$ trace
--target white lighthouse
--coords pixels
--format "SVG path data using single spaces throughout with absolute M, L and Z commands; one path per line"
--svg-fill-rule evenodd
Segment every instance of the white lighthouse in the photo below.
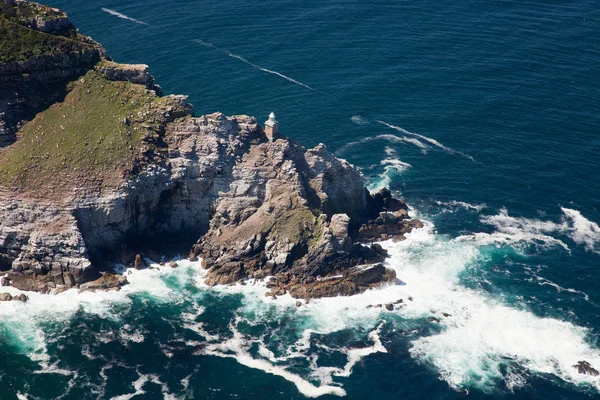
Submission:
M 269 119 L 265 122 L 265 126 L 264 128 L 265 134 L 270 141 L 273 141 L 277 139 L 278 133 L 278 123 L 275 118 L 275 115 L 272 111 L 269 116 Z

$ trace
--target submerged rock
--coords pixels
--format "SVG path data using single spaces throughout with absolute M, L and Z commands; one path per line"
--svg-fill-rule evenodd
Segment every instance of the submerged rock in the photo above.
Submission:
M 594 376 L 598 376 L 600 374 L 599 371 L 592 367 L 590 363 L 586 361 L 578 361 L 577 364 L 573 365 L 573 367 L 577 369 L 578 373 L 586 375 Z

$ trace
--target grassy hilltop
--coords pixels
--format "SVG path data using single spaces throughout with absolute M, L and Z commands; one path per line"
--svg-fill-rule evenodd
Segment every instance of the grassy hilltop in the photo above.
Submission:
M 128 177 L 137 172 L 143 163 L 160 161 L 164 148 L 161 137 L 164 122 L 173 116 L 185 114 L 185 110 L 169 97 L 160 97 L 146 86 L 130 82 L 124 77 L 108 79 L 103 68 L 108 66 L 113 69 L 121 66 L 99 55 L 97 64 L 89 66 L 84 75 L 66 84 L 64 99 L 45 108 L 17 130 L 17 141 L 9 147 L 0 150 L 0 187 L 23 192 L 40 197 L 62 196 L 75 189 L 98 190 L 117 187 Z M 61 11 L 34 3 L 18 3 L 10 5 L 0 1 L 0 79 L 12 79 L 17 86 L 20 80 L 32 79 L 29 73 L 16 74 L 10 63 L 44 62 L 44 56 L 76 55 L 87 49 L 97 48 L 100 55 L 101 46 L 76 31 Z M 42 64 L 41 78 L 35 78 L 43 85 L 44 69 Z M 2 76 L 3 68 L 11 70 Z M 39 31 L 41 24 L 48 32 Z M 0 86 L 0 101 L 3 94 Z

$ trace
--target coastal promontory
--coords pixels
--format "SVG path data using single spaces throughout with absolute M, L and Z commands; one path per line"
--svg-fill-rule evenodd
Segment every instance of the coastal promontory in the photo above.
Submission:
M 112 275 L 115 262 L 143 269 L 146 259 L 159 260 L 181 254 L 200 261 L 208 271 L 206 282 L 211 285 L 236 283 L 249 278 L 268 278 L 272 297 L 289 292 L 293 297 L 304 298 L 356 294 L 374 286 L 395 281 L 395 272 L 385 267 L 386 251 L 373 242 L 384 239 L 400 240 L 413 228 L 422 226 L 419 220 L 409 218 L 406 205 L 385 189 L 371 194 L 360 171 L 346 161 L 335 157 L 323 143 L 309 150 L 277 131 L 273 115 L 265 128 L 253 117 L 244 115 L 226 116 L 218 112 L 197 116 L 185 95 L 164 95 L 145 65 L 117 64 L 96 41 L 79 33 L 62 11 L 31 2 L 0 0 L 0 267 L 1 283 L 26 290 L 54 293 L 72 288 L 87 289 L 118 288 L 126 279 Z

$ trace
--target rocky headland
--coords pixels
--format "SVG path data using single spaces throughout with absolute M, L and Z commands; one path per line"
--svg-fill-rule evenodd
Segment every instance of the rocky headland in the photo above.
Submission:
M 363 175 L 351 164 L 332 155 L 322 143 L 310 150 L 282 135 L 269 132 L 252 117 L 244 115 L 226 116 L 218 112 L 197 117 L 186 96 L 163 95 L 145 65 L 124 65 L 113 62 L 99 44 L 77 32 L 63 12 L 31 2 L 0 0 L 0 267 L 1 285 L 10 285 L 24 290 L 55 293 L 71 288 L 102 290 L 117 288 L 127 280 L 111 272 L 115 262 L 138 268 L 145 267 L 144 257 L 159 260 L 161 255 L 188 254 L 191 259 L 201 259 L 208 285 L 237 283 L 246 279 L 269 277 L 270 296 L 289 293 L 297 299 L 354 294 L 396 279 L 394 271 L 383 266 L 387 252 L 375 242 L 383 239 L 402 240 L 408 231 L 423 226 L 418 220 L 409 218 L 406 205 L 385 189 L 373 194 L 366 189 Z

